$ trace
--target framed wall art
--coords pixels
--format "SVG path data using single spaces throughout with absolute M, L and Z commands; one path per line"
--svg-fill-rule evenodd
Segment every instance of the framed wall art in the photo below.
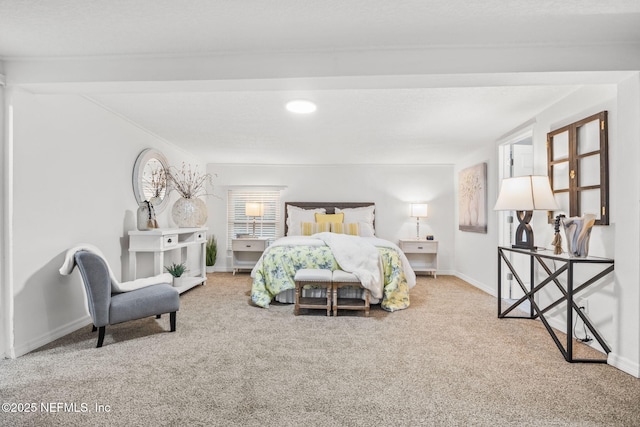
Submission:
M 458 181 L 459 224 L 459 230 L 468 232 L 487 233 L 487 163 L 482 163 L 464 169 L 459 172 Z

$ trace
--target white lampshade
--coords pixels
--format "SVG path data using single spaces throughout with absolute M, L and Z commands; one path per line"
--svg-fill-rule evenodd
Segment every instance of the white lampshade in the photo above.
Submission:
M 261 203 L 251 202 L 247 202 L 245 205 L 245 215 L 249 217 L 256 217 L 263 216 L 264 212 L 264 205 Z
M 428 216 L 428 204 L 424 203 L 412 203 L 411 206 L 411 217 L 415 217 L 419 218 Z
M 559 208 L 553 195 L 548 177 L 546 176 L 529 176 L 531 175 L 503 179 L 501 185 L 500 192 L 494 210 L 507 210 L 522 211 L 545 210 L 555 210 Z

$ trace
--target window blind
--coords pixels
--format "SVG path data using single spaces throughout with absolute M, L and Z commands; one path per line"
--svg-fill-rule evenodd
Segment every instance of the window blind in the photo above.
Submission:
M 280 201 L 281 197 L 281 190 L 276 188 L 234 188 L 228 190 L 227 207 L 228 226 L 227 247 L 231 247 L 231 239 L 253 234 L 254 224 L 255 219 L 255 235 L 259 237 L 265 237 L 274 239 L 282 236 L 281 205 Z M 262 204 L 263 210 L 263 215 L 258 217 L 247 216 L 245 212 L 246 203 L 258 203 Z

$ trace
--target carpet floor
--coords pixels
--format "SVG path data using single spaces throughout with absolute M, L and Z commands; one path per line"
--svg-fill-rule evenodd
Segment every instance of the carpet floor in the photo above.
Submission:
M 251 306 L 249 295 L 251 280 L 247 274 L 212 273 L 205 284 L 182 294 L 176 333 L 168 332 L 169 316 L 149 318 L 108 327 L 103 348 L 95 349 L 97 335 L 87 326 L 15 360 L 0 360 L 0 399 L 4 403 L 0 426 L 148 426 L 152 425 L 261 426 L 621 426 L 640 426 L 640 380 L 606 364 L 567 364 L 539 320 L 497 319 L 495 298 L 452 276 L 420 277 L 411 294 L 411 307 L 391 314 L 374 305 L 368 319 L 360 312 L 341 312 L 338 317 L 327 317 L 320 311 L 294 317 L 292 305 L 273 303 L 268 310 Z M 580 357 L 600 358 L 604 355 L 580 343 L 575 344 Z

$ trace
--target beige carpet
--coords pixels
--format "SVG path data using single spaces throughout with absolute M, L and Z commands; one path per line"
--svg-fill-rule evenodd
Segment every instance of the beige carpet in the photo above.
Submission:
M 539 321 L 496 319 L 496 299 L 451 276 L 421 277 L 411 294 L 411 308 L 391 314 L 374 307 L 369 319 L 356 312 L 334 318 L 317 314 L 293 316 L 293 305 L 274 304 L 267 310 L 249 305 L 250 276 L 218 273 L 209 276 L 209 282 L 182 295 L 176 333 L 168 333 L 168 315 L 159 320 L 149 318 L 107 328 L 104 348 L 95 349 L 96 336 L 88 326 L 19 359 L 0 361 L 0 401 L 35 405 L 35 413 L 0 413 L 1 426 L 92 425 L 98 426 L 197 425 L 226 426 L 366 426 L 373 425 L 422 426 L 640 426 L 640 380 L 607 365 L 566 363 Z M 582 348 L 580 356 L 598 357 L 602 354 L 578 344 Z

